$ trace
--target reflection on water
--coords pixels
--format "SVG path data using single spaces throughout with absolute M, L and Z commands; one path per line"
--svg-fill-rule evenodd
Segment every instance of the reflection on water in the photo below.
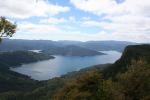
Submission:
M 120 58 L 121 55 L 122 54 L 116 51 L 100 51 L 107 54 L 107 55 L 90 56 L 82 57 L 62 56 L 55 56 L 55 59 L 53 59 L 42 61 L 37 62 L 28 64 L 24 64 L 16 68 L 11 68 L 11 70 L 30 76 L 31 76 L 31 78 L 38 80 L 45 80 L 58 76 L 65 74 L 68 72 L 74 71 L 77 70 L 94 65 L 99 64 L 112 63 L 116 61 L 116 60 Z

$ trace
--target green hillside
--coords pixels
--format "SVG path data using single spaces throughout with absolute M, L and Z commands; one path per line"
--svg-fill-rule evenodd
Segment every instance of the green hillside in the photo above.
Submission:
M 36 53 L 28 51 L 16 51 L 14 52 L 1 52 L 0 55 L 0 92 L 12 91 L 14 90 L 21 91 L 33 89 L 34 87 L 38 87 L 35 85 L 39 83 L 38 82 L 30 79 L 28 76 L 22 75 L 17 73 L 10 70 L 8 69 L 11 67 L 16 67 L 22 64 L 23 63 L 28 63 L 35 62 L 41 60 L 51 59 L 55 57 L 50 56 L 40 53 Z
M 55 57 L 51 56 L 41 53 L 37 53 L 29 51 L 15 51 L 13 52 L 0 52 L 0 62 L 1 66 L 3 63 L 4 65 L 12 67 L 20 65 L 23 63 L 27 63 L 34 62 L 42 60 L 45 60 L 54 58 Z
M 145 45 L 147 44 L 143 45 L 141 45 L 127 46 L 124 51 L 120 59 L 113 64 L 108 68 L 107 68 L 103 71 L 106 73 L 104 73 L 106 77 L 112 77 L 116 75 L 121 72 L 125 72 L 130 66 L 133 62 L 138 62 L 136 61 L 143 60 L 145 62 L 149 63 L 150 61 L 150 46 L 149 44 Z

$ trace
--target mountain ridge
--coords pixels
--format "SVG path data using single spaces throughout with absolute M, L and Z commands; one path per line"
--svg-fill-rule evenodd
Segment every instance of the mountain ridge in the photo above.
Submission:
M 29 40 L 13 39 L 4 39 L 0 46 L 0 51 L 7 51 L 24 50 L 30 50 L 34 49 L 35 51 L 35 49 L 40 50 L 45 50 L 58 47 L 64 47 L 70 45 L 74 45 L 82 47 L 89 49 L 95 50 L 98 51 L 102 51 L 115 50 L 121 52 L 122 52 L 124 48 L 128 45 L 130 45 L 137 44 L 137 43 L 122 41 L 89 41 L 85 42 L 77 41 L 67 41 L 69 40 L 59 41 L 43 40 Z
M 92 56 L 99 55 L 103 55 L 105 54 L 91 49 L 89 49 L 82 47 L 74 45 L 68 45 L 64 47 L 53 48 L 55 49 L 50 49 L 42 51 L 43 52 L 47 54 L 53 55 L 57 55 L 70 56 Z

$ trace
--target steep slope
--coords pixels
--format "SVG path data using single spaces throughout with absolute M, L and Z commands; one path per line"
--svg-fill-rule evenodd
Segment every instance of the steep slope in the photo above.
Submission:
M 146 63 L 142 60 L 141 60 L 139 61 L 138 61 L 129 66 L 129 68 L 124 72 L 117 75 L 115 80 L 110 79 L 106 79 L 102 76 L 104 75 L 98 72 L 100 71 L 94 70 L 88 71 L 83 73 L 78 77 L 76 79 L 72 80 L 64 85 L 63 87 L 57 90 L 56 91 L 53 95 L 52 99 L 55 100 L 149 100 L 150 98 L 150 64 Z
M 50 56 L 40 53 L 36 53 L 28 51 L 17 51 L 13 52 L 1 52 L 0 55 L 0 94 L 1 92 L 10 91 L 28 91 L 36 87 L 37 89 L 39 82 L 35 81 L 31 79 L 27 76 L 19 74 L 8 69 L 11 67 L 15 67 L 22 64 L 22 63 L 26 63 L 35 62 L 41 60 L 51 59 L 55 57 L 51 56 Z
M 127 69 L 131 64 L 132 63 L 137 61 L 141 59 L 142 59 L 146 62 L 150 62 L 150 45 L 148 44 L 144 44 L 146 45 L 141 45 L 127 46 L 124 51 L 120 59 L 113 64 L 107 69 L 104 70 L 104 75 L 107 77 L 114 76 L 121 72 L 123 72 L 127 70 Z

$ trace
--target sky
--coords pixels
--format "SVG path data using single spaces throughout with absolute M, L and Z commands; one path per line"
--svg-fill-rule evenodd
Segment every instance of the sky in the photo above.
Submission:
M 17 31 L 12 38 L 15 39 L 20 39 L 53 40 L 66 40 L 89 41 L 113 40 L 122 41 L 130 41 L 135 42 L 150 43 L 150 0 L 0 0 L 0 16 L 5 16 L 9 20 L 13 22 L 17 23 Z

